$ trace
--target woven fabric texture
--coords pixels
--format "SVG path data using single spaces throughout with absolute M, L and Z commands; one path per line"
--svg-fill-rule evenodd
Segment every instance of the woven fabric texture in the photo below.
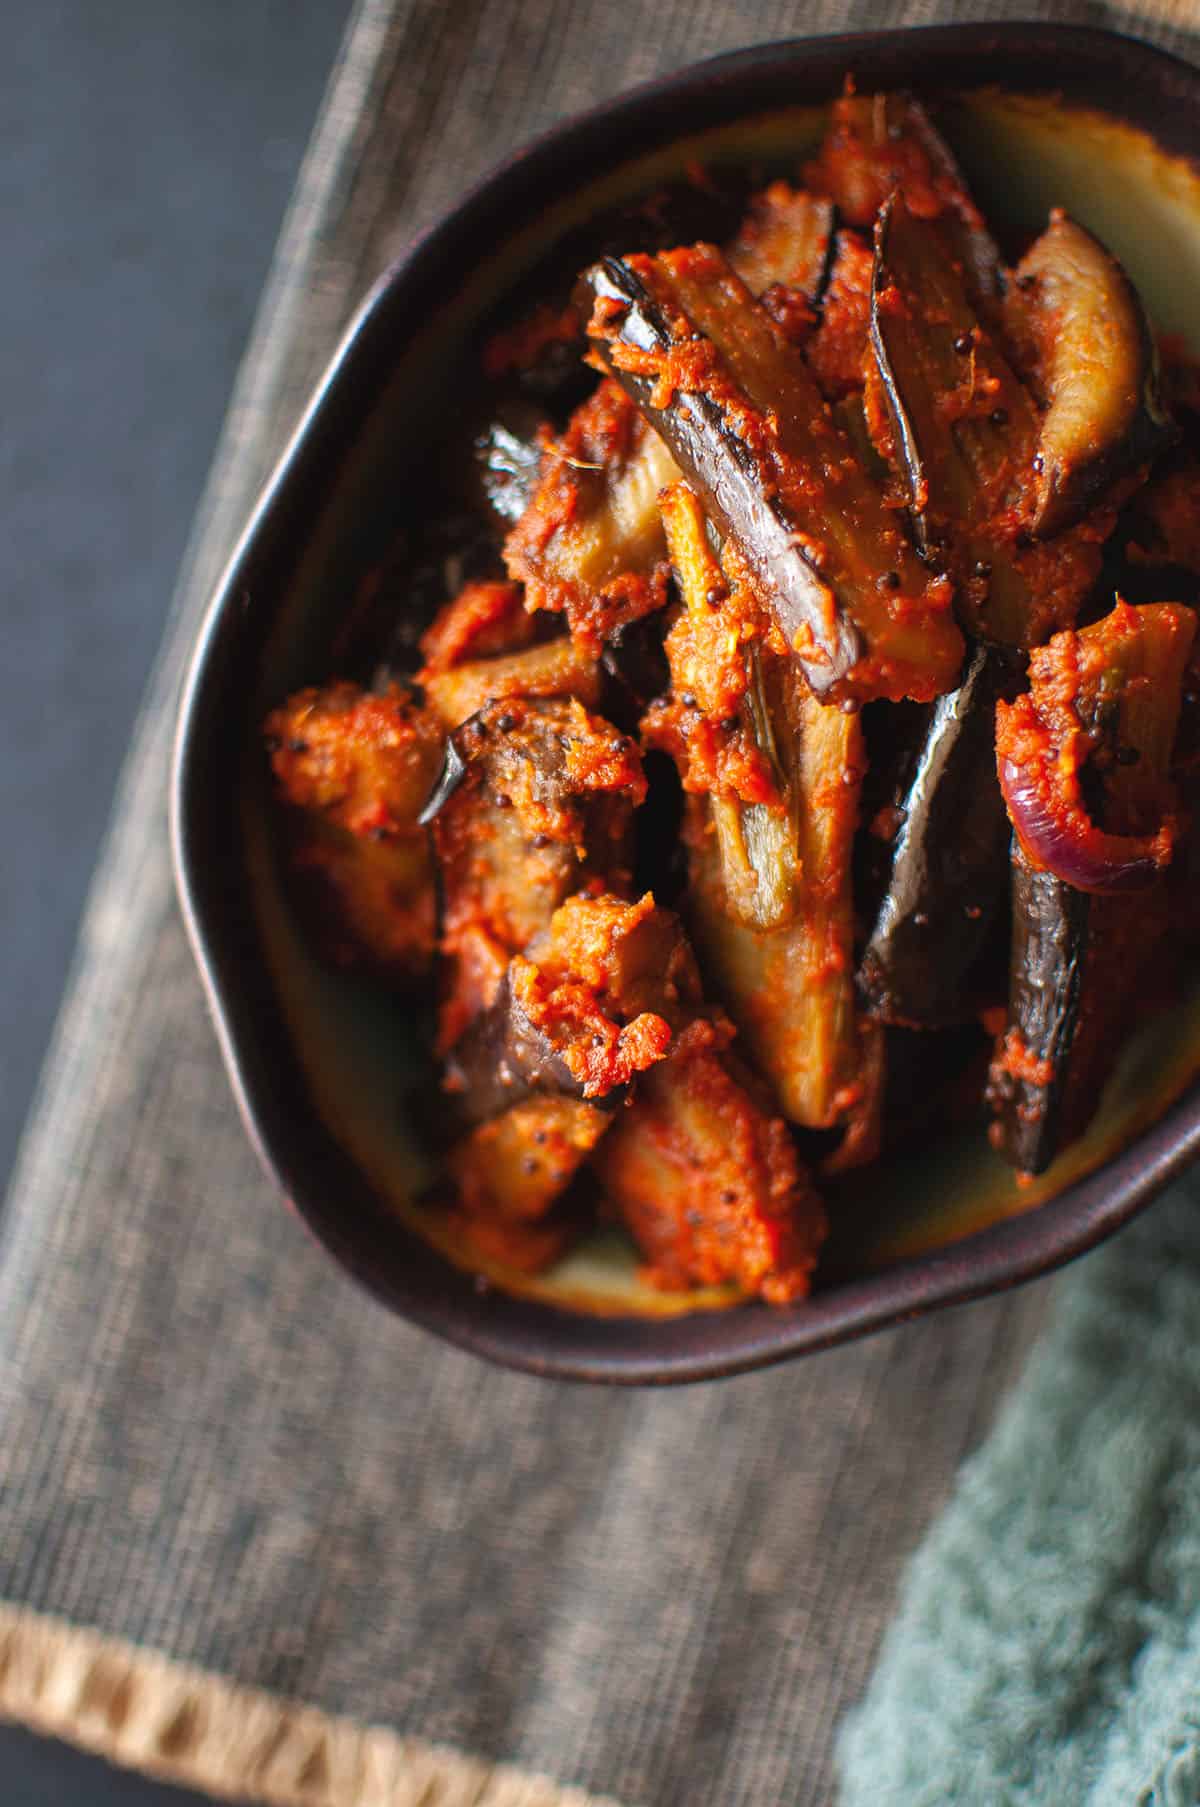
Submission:
M 344 1281 L 270 1192 L 238 1123 L 172 897 L 164 790 L 179 680 L 205 601 L 250 504 L 353 307 L 395 250 L 505 150 L 566 112 L 707 52 L 795 33 L 1010 13 L 1128 24 L 1109 7 L 674 1 L 647 10 L 624 0 L 363 0 L 345 45 L 286 226 L 180 585 L 170 634 L 134 740 L 55 1044 L 0 1232 L 0 1677 L 0 1711 L 245 1799 L 358 1803 L 567 1802 L 535 1773 L 639 1807 L 828 1801 L 833 1727 L 864 1684 L 901 1566 L 1022 1361 L 1046 1298 L 1040 1286 L 766 1375 L 660 1396 L 557 1387 L 488 1370 L 398 1324 Z M 1163 3 L 1141 16 L 1144 33 L 1177 45 L 1193 8 Z
M 849 1720 L 842 1739 L 843 1807 L 938 1807 L 945 1802 L 971 1802 L 973 1807 L 1032 1807 L 1065 1802 L 1085 1807 L 1188 1807 L 1200 1798 L 1200 1362 L 1195 1335 L 1200 1264 L 1200 1183 L 1194 1175 L 1063 1288 L 1052 1323 L 994 1434 L 964 1472 L 951 1504 L 914 1561 L 865 1703 Z

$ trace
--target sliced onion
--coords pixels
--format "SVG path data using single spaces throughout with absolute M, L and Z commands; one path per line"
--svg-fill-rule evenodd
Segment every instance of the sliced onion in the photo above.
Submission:
M 1003 756 L 998 763 L 999 779 L 1009 816 L 1020 842 L 1030 861 L 1077 890 L 1104 895 L 1140 890 L 1152 885 L 1170 859 L 1174 835 L 1173 825 L 1168 819 L 1154 836 L 1121 836 L 1099 830 L 1078 804 L 1056 807 L 1047 775 Z

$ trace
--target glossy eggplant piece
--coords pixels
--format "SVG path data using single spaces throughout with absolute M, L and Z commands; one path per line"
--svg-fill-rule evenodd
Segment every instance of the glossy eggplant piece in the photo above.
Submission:
M 649 429 L 626 398 L 610 384 L 603 384 L 574 412 L 558 442 L 542 452 L 535 480 L 504 546 L 508 573 L 526 585 L 531 607 L 564 611 L 573 632 L 594 647 L 613 642 L 666 597 L 651 584 L 665 551 L 657 508 L 658 491 L 680 475 L 659 436 Z M 807 314 L 823 283 L 829 251 L 831 216 L 830 204 L 777 182 L 756 198 L 730 251 L 752 289 L 770 291 L 781 314 L 794 322 L 797 308 Z
M 811 186 L 833 198 L 844 221 L 860 228 L 871 228 L 882 205 L 897 191 L 905 195 L 908 205 L 923 218 L 934 222 L 949 251 L 961 262 L 973 301 L 986 307 L 997 302 L 1002 289 L 1000 253 L 950 150 L 921 103 L 910 94 L 896 91 L 864 95 L 845 93 L 833 103 L 830 126 L 818 156 L 805 173 Z
M 1017 832 L 1012 839 L 1013 930 L 1008 1025 L 992 1065 L 989 1086 L 994 1143 L 1021 1171 L 1040 1173 L 1086 1126 L 1138 1007 L 1170 922 L 1165 869 L 1150 873 L 1141 889 L 1124 895 L 1081 889 L 1033 859 Z M 1062 634 L 1032 656 L 1030 695 L 1001 710 L 996 742 L 1001 759 L 1023 746 L 1033 758 L 1038 724 L 1044 731 L 1049 764 L 1057 772 L 1067 769 L 1059 744 L 1077 766 L 1084 746 L 1079 792 L 1087 781 L 1087 806 L 1101 821 L 1078 830 L 1110 851 L 1135 837 L 1164 834 L 1173 801 L 1169 775 L 1184 676 L 1195 627 L 1189 611 L 1166 604 L 1135 610 L 1121 602 L 1109 617 L 1076 635 Z M 1078 864 L 1087 848 L 1071 849 L 1079 825 L 1065 814 L 1060 825 L 1064 871 Z M 1029 720 L 1021 743 L 1005 731 L 1005 716 Z
M 434 869 L 420 814 L 441 760 L 442 738 L 436 718 L 398 685 L 378 695 L 343 682 L 298 692 L 266 718 L 263 730 L 279 797 L 286 805 L 289 852 L 319 945 L 336 966 L 363 966 L 379 977 L 404 985 L 422 977 L 432 965 L 435 922 Z
M 978 1002 L 971 989 L 972 974 L 993 935 L 1006 892 L 1010 829 L 995 771 L 994 730 L 996 699 L 1014 694 L 1021 676 L 1015 663 L 997 649 L 976 647 L 959 689 L 937 700 L 911 770 L 889 808 L 895 825 L 891 871 L 883 899 L 863 953 L 857 982 L 869 1012 L 887 1024 L 938 1028 L 970 1019 Z
M 952 568 L 959 585 L 959 609 L 971 631 L 994 642 L 1015 646 L 1032 644 L 1043 634 L 1043 616 L 1021 571 L 1011 533 L 998 532 L 993 522 L 1010 507 L 1014 471 L 1031 465 L 1040 425 L 1036 406 L 970 303 L 960 273 L 933 224 L 912 214 L 899 195 L 885 203 L 876 222 L 870 337 L 878 385 L 868 393 L 868 420 L 874 422 L 882 447 L 904 483 L 917 544 L 925 555 Z M 879 421 L 879 398 L 886 409 L 886 425 Z
M 534 1092 L 551 1092 L 578 1099 L 583 1097 L 582 1083 L 572 1073 L 552 1036 L 533 1022 L 512 995 L 510 974 L 506 971 L 494 1004 L 473 1022 L 452 1049 L 444 1066 L 444 1083 L 452 1098 L 455 1119 L 468 1127 L 495 1117 Z M 624 1094 L 614 1090 L 602 1100 L 603 1108 L 614 1108 Z
M 442 996 L 438 1046 L 444 1053 L 495 1000 L 509 962 L 549 926 L 555 909 L 590 879 L 600 878 L 608 891 L 626 893 L 630 879 L 633 813 L 646 791 L 638 752 L 629 738 L 573 700 L 513 699 L 489 703 L 449 738 L 446 777 L 426 815 L 432 821 L 441 885 L 440 955 Z
M 750 581 L 770 610 L 815 694 L 826 701 L 856 703 L 875 696 L 931 698 L 952 686 L 962 661 L 962 641 L 949 608 L 949 584 L 925 571 L 879 491 L 867 479 L 802 358 L 714 247 L 698 246 L 657 256 L 610 259 L 586 272 L 584 286 L 594 303 L 588 331 L 597 356 L 627 390 L 695 486 L 719 534 L 735 544 Z
M 791 730 L 786 750 L 789 810 L 784 819 L 792 836 L 778 870 L 788 883 L 787 914 L 771 928 L 747 925 L 731 906 L 730 855 L 720 836 L 718 804 L 694 800 L 688 831 L 691 878 L 689 907 L 694 936 L 716 986 L 787 1118 L 808 1128 L 829 1128 L 844 1119 L 863 1077 L 863 1048 L 859 1034 L 853 971 L 854 918 L 852 852 L 864 758 L 859 717 L 821 705 L 791 676 L 794 697 L 787 718 Z
M 429 707 L 447 730 L 455 729 L 490 702 L 514 698 L 536 699 L 573 697 L 591 709 L 599 705 L 605 679 L 598 661 L 583 647 L 568 636 L 560 636 L 505 656 L 466 661 L 441 671 L 427 669 L 419 678 Z
M 810 335 L 816 322 L 814 306 L 823 296 L 829 279 L 834 246 L 833 205 L 829 200 L 779 180 L 751 198 L 750 208 L 727 252 L 730 265 L 752 293 L 760 298 L 789 338 L 801 342 Z M 712 237 L 710 226 L 704 236 Z
M 466 1133 L 447 1153 L 448 1204 L 468 1242 L 480 1255 L 521 1271 L 539 1271 L 562 1255 L 584 1226 L 564 1208 L 567 1191 L 612 1120 L 607 1112 L 597 1106 L 563 1094 L 539 1093 L 525 1098 Z
M 756 1096 L 753 1081 L 742 1074 L 727 1051 L 729 1027 L 697 1020 L 684 1031 L 670 1057 L 645 1075 L 628 1110 L 619 1113 L 591 1161 L 606 1196 L 633 1236 L 654 1283 L 669 1288 L 727 1284 L 780 1305 L 805 1296 L 826 1229 L 825 1209 L 797 1157 L 788 1129 Z
M 1036 478 L 1032 530 L 1041 537 L 1052 536 L 1076 520 L 1117 481 L 1149 463 L 1175 436 L 1175 429 L 1161 401 L 1155 341 L 1139 297 L 1122 266 L 1095 237 L 1060 210 L 1053 211 L 1048 227 L 1020 261 L 1006 306 L 1006 320 L 1018 341 L 1028 345 L 1031 364 L 1045 407 L 1034 460 Z
M 573 414 L 562 436 L 543 452 L 533 498 L 505 540 L 504 557 L 509 576 L 524 585 L 528 607 L 564 613 L 572 633 L 595 652 L 624 625 L 666 602 L 665 580 L 656 583 L 656 571 L 666 556 L 656 499 L 661 488 L 678 475 L 668 450 L 616 384 L 603 382 Z
M 458 1120 L 469 1125 L 493 1117 L 533 1092 L 555 1092 L 612 1110 L 623 1099 L 634 1076 L 659 1060 L 669 1046 L 672 1028 L 699 1007 L 699 980 L 678 918 L 646 896 L 633 905 L 611 896 L 581 895 L 568 899 L 555 913 L 548 930 L 510 964 L 494 1004 L 472 1024 L 452 1050 L 444 1072 Z

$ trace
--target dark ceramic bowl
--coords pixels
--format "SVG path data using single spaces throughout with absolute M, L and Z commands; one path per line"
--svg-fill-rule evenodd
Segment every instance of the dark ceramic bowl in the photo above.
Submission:
M 1181 983 L 1179 1008 L 1134 1041 L 1088 1135 L 1032 1188 L 1022 1191 L 976 1132 L 939 1141 L 866 1175 L 844 1203 L 813 1299 L 790 1310 L 646 1291 L 625 1242 L 602 1234 L 538 1283 L 467 1271 L 442 1222 L 414 1202 L 426 1172 L 398 1101 L 429 1066 L 419 1027 L 383 995 L 318 965 L 297 922 L 276 842 L 257 723 L 291 688 L 329 675 L 337 612 L 381 553 L 483 321 L 557 243 L 606 205 L 645 190 L 696 157 L 713 164 L 787 155 L 797 165 L 819 131 L 821 110 L 852 71 L 861 88 L 908 86 L 930 99 L 987 212 L 1015 229 L 1040 226 L 1049 204 L 1062 203 L 1107 240 L 1129 266 L 1160 326 L 1193 336 L 1200 252 L 1200 74 L 1165 55 L 1114 35 L 1046 25 L 951 27 L 783 43 L 725 56 L 643 88 L 557 129 L 496 171 L 384 276 L 354 322 L 235 552 L 207 617 L 184 697 L 174 778 L 174 834 L 181 897 L 240 1109 L 269 1173 L 335 1259 L 394 1310 L 485 1357 L 548 1375 L 620 1382 L 672 1382 L 724 1375 L 798 1355 L 1030 1278 L 1090 1248 L 1136 1213 L 1200 1149 L 1200 994 Z

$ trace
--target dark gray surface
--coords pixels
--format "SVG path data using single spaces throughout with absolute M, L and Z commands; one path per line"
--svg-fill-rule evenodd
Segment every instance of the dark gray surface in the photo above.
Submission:
M 239 0 L 196 7 L 187 0 L 129 0 L 107 9 L 85 0 L 19 8 L 8 21 L 0 77 L 0 241 L 7 249 L 0 312 L 4 405 L 0 428 L 0 623 L 0 1146 L 0 1196 L 49 1035 L 113 786 L 273 244 L 349 8 L 348 0 Z M 147 1783 L 17 1730 L 0 1729 L 0 1796 L 6 1807 L 149 1807 L 200 1798 Z

